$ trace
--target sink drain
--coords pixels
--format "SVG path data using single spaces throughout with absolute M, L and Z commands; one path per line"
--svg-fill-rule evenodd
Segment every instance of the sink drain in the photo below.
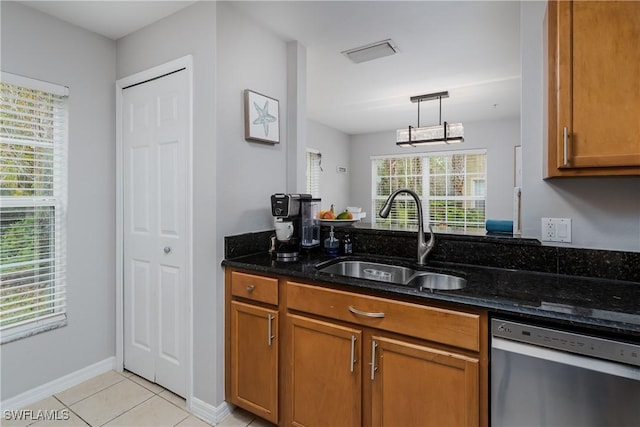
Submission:
M 390 282 L 392 280 L 392 273 L 384 271 L 375 269 L 368 268 L 363 270 L 364 275 L 363 277 L 367 279 Z

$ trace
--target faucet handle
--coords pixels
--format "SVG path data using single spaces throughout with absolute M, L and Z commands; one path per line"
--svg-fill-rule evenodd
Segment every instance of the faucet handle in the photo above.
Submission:
M 430 238 L 427 244 L 427 254 L 432 250 L 435 245 L 435 242 L 436 240 L 434 232 L 433 232 L 431 223 L 428 223 L 428 227 L 430 235 Z

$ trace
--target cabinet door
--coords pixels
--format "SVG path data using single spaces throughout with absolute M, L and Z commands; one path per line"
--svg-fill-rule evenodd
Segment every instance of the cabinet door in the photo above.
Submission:
M 638 46 L 640 38 L 640 2 L 628 1 L 560 1 L 549 3 L 549 25 L 550 83 L 549 151 L 550 175 L 554 175 L 552 168 L 557 167 L 557 175 L 640 174 L 640 50 Z
M 231 402 L 263 418 L 276 423 L 278 422 L 278 312 L 276 311 L 236 301 L 231 301 Z
M 292 425 L 309 427 L 318 426 L 361 426 L 361 372 L 362 368 L 361 357 L 361 346 L 362 334 L 360 330 L 295 315 L 288 315 L 290 327 L 291 349 L 290 361 L 291 365 L 290 388 L 289 397 L 291 408 Z
M 467 427 L 479 425 L 479 360 L 457 354 L 380 336 L 372 336 L 372 399 L 371 406 L 373 426 L 430 426 Z

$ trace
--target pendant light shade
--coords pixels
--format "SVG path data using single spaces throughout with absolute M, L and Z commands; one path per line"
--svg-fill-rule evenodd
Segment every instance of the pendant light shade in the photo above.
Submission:
M 435 144 L 446 144 L 459 143 L 464 141 L 464 129 L 462 123 L 447 123 L 446 121 L 442 125 L 441 116 L 441 99 L 449 96 L 447 91 L 411 97 L 410 100 L 418 103 L 418 127 L 408 126 L 408 129 L 401 129 L 397 130 L 396 144 L 399 146 L 417 146 Z M 420 101 L 438 99 L 440 104 L 440 119 L 438 125 L 424 127 L 420 127 Z

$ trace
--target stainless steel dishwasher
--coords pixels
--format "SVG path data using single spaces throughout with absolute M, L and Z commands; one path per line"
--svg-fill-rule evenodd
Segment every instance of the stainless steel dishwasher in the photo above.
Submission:
M 491 319 L 491 425 L 495 427 L 536 426 L 595 426 L 640 426 L 640 345 L 560 330 L 497 319 Z

